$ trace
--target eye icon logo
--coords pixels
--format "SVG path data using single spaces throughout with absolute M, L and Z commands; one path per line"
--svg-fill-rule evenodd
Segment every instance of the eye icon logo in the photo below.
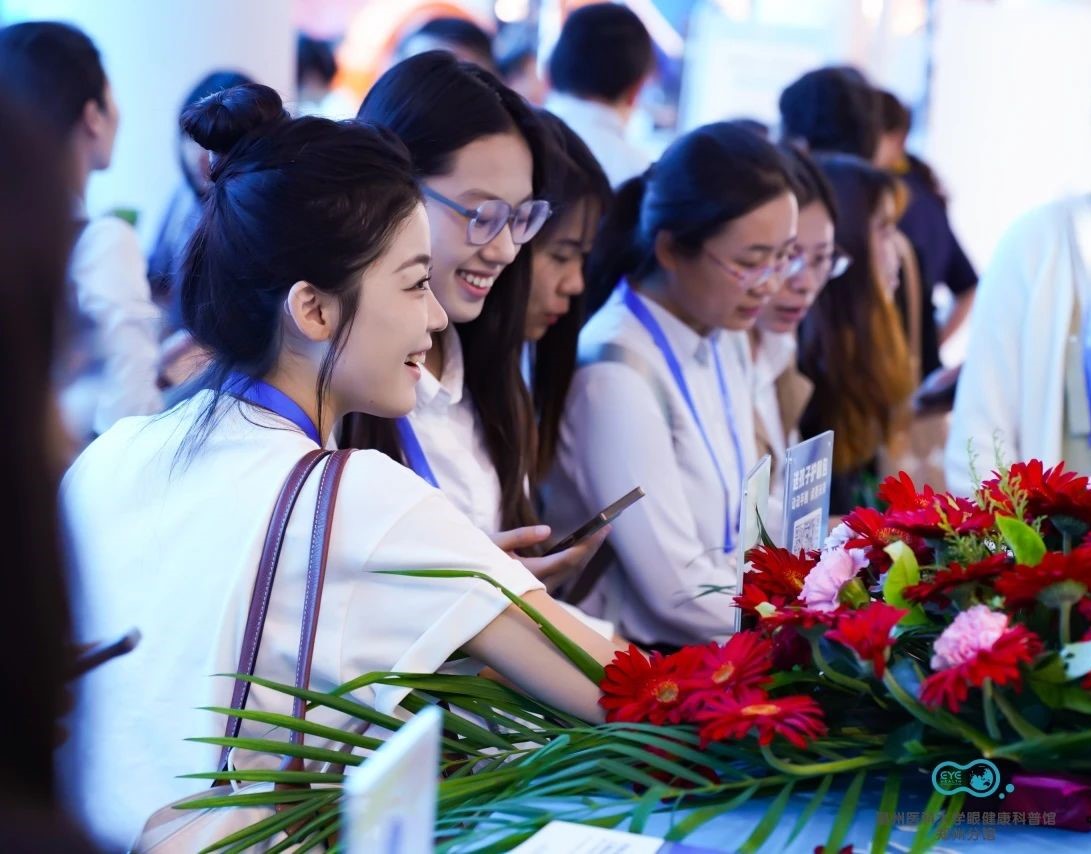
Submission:
M 932 774 L 933 786 L 937 792 L 950 796 L 963 792 L 974 797 L 984 798 L 994 794 L 1000 789 L 1000 774 L 996 765 L 989 760 L 980 759 L 964 764 L 960 764 L 950 761 L 943 762 L 936 766 Z M 1015 788 L 1010 784 L 1004 788 L 1009 792 Z

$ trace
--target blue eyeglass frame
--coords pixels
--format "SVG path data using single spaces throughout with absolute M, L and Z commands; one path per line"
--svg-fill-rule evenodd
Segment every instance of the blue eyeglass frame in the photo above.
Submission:
M 480 215 L 480 209 L 470 209 L 443 195 L 426 185 L 422 185 L 422 193 L 455 211 L 469 220 L 467 231 L 467 241 L 472 245 L 486 245 L 496 238 L 505 227 L 511 228 L 518 211 L 525 205 L 543 204 L 547 206 L 547 213 L 533 233 L 521 240 L 517 240 L 512 231 L 512 240 L 517 245 L 522 245 L 532 240 L 555 212 L 552 206 L 547 200 L 533 199 L 514 207 L 500 199 L 492 200 L 509 207 L 509 214 L 496 231 L 486 240 L 479 242 L 472 239 L 471 228 Z

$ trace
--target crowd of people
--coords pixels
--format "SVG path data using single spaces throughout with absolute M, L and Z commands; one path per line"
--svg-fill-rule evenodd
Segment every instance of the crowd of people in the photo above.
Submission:
M 82 832 L 52 819 L 63 777 L 86 833 L 100 844 L 128 844 L 153 810 L 202 786 L 180 775 L 215 767 L 217 723 L 202 707 L 228 705 L 232 683 L 208 674 L 235 672 L 268 525 L 282 484 L 301 458 L 320 449 L 356 449 L 340 472 L 309 684 L 326 691 L 364 672 L 482 668 L 585 721 L 601 720 L 597 691 L 516 606 L 483 580 L 401 576 L 375 570 L 475 569 L 523 598 L 602 664 L 630 641 L 649 651 L 725 638 L 735 626 L 731 600 L 698 592 L 738 583 L 742 480 L 764 453 L 773 457 L 772 532 L 777 533 L 785 451 L 798 440 L 834 430 L 833 514 L 873 498 L 876 479 L 901 467 L 934 486 L 972 490 L 973 446 L 986 473 L 999 430 L 1009 458 L 1033 455 L 1091 470 L 1091 423 L 1084 380 L 1091 224 L 1086 200 L 1061 202 L 1015 226 L 981 286 L 949 224 L 943 187 L 928 165 L 905 150 L 911 113 L 852 67 L 819 68 L 783 90 L 779 138 L 754 121 L 721 121 L 683 133 L 653 162 L 626 137 L 626 125 L 655 66 L 654 43 L 638 17 L 623 5 L 592 4 L 570 14 L 548 61 L 549 96 L 525 51 L 496 59 L 488 36 L 464 20 L 435 20 L 403 39 L 394 63 L 343 122 L 285 107 L 321 103 L 334 71 L 319 45 L 301 43 L 303 98 L 291 100 L 238 72 L 214 71 L 180 105 L 178 151 L 184 175 L 146 260 L 132 226 L 115 216 L 88 217 L 84 201 L 89 174 L 109 167 L 119 112 L 95 45 L 75 27 L 43 21 L 0 29 L 0 120 L 5 126 L 0 208 L 5 297 L 0 366 L 17 448 L 3 462 L 17 494 L 7 542 L 15 543 L 15 617 L 3 625 L 10 650 L 4 674 L 27 701 L 7 704 L 17 736 L 0 769 L 15 842 Z M 306 482 L 282 537 L 282 558 L 256 660 L 259 675 L 292 683 L 319 482 Z M 143 634 L 137 649 L 69 684 L 79 644 L 111 638 L 133 625 Z M 550 545 L 636 485 L 647 494 L 607 528 L 555 554 Z M 968 358 L 960 374 L 943 368 L 938 352 L 974 307 Z M 356 699 L 393 715 L 406 692 L 388 686 L 361 688 Z M 284 696 L 254 685 L 248 706 L 287 713 Z M 64 719 L 62 762 L 79 773 L 60 774 L 47 762 Z M 954 309 L 937 324 L 934 291 L 949 288 Z M 346 716 L 327 709 L 316 722 L 341 727 Z

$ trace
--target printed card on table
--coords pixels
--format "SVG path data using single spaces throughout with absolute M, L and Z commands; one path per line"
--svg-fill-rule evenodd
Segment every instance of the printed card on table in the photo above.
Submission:
M 795 555 L 801 550 L 820 550 L 828 532 L 834 437 L 833 431 L 828 431 L 789 448 L 786 454 L 784 499 L 784 547 Z
M 740 529 L 736 555 L 736 565 L 738 569 L 738 578 L 736 594 L 741 595 L 743 591 L 743 579 L 745 571 L 745 553 L 760 542 L 762 529 L 768 516 L 769 493 L 771 473 L 771 457 L 766 453 L 748 473 L 744 482 L 741 509 Z M 735 630 L 739 631 L 741 615 L 736 608 L 735 615 Z
M 433 841 L 438 787 L 442 714 L 436 706 L 421 711 L 403 726 L 361 765 L 349 769 L 344 787 L 343 807 L 344 849 L 348 854 L 430 854 L 434 851 Z

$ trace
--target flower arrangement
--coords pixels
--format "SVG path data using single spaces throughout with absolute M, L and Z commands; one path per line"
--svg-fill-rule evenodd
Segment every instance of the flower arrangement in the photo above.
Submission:
M 1032 461 L 1002 468 L 969 499 L 917 488 L 906 474 L 885 480 L 877 493 L 885 509 L 859 508 L 842 519 L 820 552 L 793 554 L 766 542 L 750 551 L 742 592 L 730 590 L 747 626 L 727 641 L 648 655 L 632 646 L 601 669 L 517 597 L 504 590 L 601 689 L 607 724 L 591 726 L 483 678 L 439 675 L 367 674 L 329 695 L 253 681 L 392 729 L 401 723 L 347 699 L 348 692 L 367 683 L 401 684 L 414 689 L 402 704 L 411 713 L 439 701 L 447 710 L 436 839 L 440 851 L 506 850 L 555 818 L 641 831 L 656 813 L 671 816 L 667 839 L 680 840 L 714 817 L 749 802 L 763 802 L 766 811 L 737 850 L 757 852 L 783 820 L 792 793 L 810 791 L 810 802 L 794 822 L 788 842 L 798 837 L 825 798 L 840 801 L 824 850 L 842 851 L 866 786 L 881 789 L 879 816 L 897 814 L 905 781 L 926 769 L 987 759 L 1004 774 L 1025 774 L 1020 786 L 1033 796 L 1035 780 L 1056 797 L 1061 772 L 1091 772 L 1091 485 L 1087 477 Z M 336 830 L 337 775 L 311 774 L 321 787 L 292 794 L 291 811 L 224 841 L 223 850 L 236 850 L 298 825 L 285 842 L 318 845 Z M 925 851 L 953 826 L 968 795 L 937 790 L 929 794 L 912 850 Z M 870 850 L 885 850 L 893 828 L 880 820 L 874 829 Z M 246 712 L 270 724 L 292 728 L 293 717 Z M 331 751 L 307 744 L 302 758 L 319 761 Z M 247 779 L 237 771 L 197 775 L 209 779 Z M 448 577 L 482 574 L 437 570 L 413 574 Z M 208 799 L 193 806 L 231 806 L 232 798 Z M 1069 825 L 1088 829 L 1087 816 L 1077 810 Z M 341 744 L 356 744 L 347 730 Z

